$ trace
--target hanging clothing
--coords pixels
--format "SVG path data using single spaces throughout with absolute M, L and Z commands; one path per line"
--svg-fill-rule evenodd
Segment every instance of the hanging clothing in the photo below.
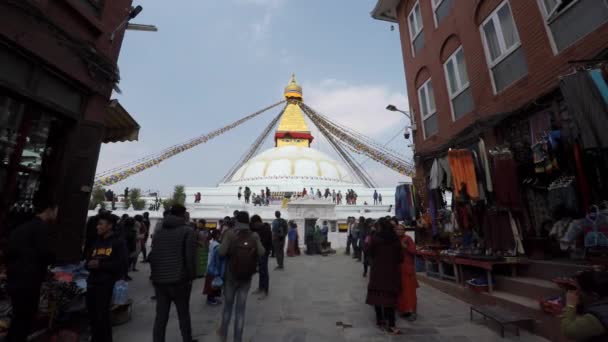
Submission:
M 580 212 L 585 213 L 591 204 L 591 196 L 583 164 L 582 152 L 579 144 L 575 143 L 573 148 L 574 152 L 574 160 L 576 168 L 576 175 L 577 185 L 580 195 L 581 199 L 580 203 L 581 205 Z
M 479 192 L 479 196 L 478 199 L 481 200 L 486 200 L 486 196 L 484 188 L 485 177 L 485 173 L 482 170 L 482 168 L 480 160 L 477 151 L 473 150 L 472 151 L 473 158 L 475 173 L 476 171 L 477 187 Z
M 428 189 L 429 209 L 429 213 L 431 217 L 432 231 L 434 237 L 438 234 L 438 218 L 439 198 L 439 194 L 437 190 Z
M 437 189 L 443 186 L 445 181 L 445 187 L 450 189 L 452 184 L 451 177 L 452 177 L 451 172 L 447 158 L 442 158 L 440 159 L 434 159 L 431 169 L 430 174 L 430 179 L 429 185 L 430 189 Z
M 579 208 L 576 190 L 572 181 L 570 183 L 562 186 L 549 189 L 548 198 L 549 207 L 552 212 L 560 212 L 566 210 L 566 214 L 574 214 L 578 213 Z
M 440 168 L 439 170 L 445 180 L 446 184 L 446 188 L 452 189 L 452 176 L 450 167 L 449 162 L 447 156 L 442 158 L 438 159 L 438 165 Z
M 522 207 L 521 198 L 517 173 L 517 166 L 510 153 L 504 153 L 493 156 L 492 160 L 493 166 L 493 178 L 495 182 L 494 187 L 496 202 L 497 206 L 513 209 L 518 209 Z
M 454 193 L 458 198 L 465 198 L 467 196 L 473 199 L 479 199 L 479 192 L 472 153 L 468 150 L 450 150 L 448 153 L 448 159 L 453 179 Z
M 511 216 L 509 212 L 505 210 L 498 210 L 492 209 L 487 211 L 484 220 L 483 228 L 485 247 L 490 249 L 494 252 L 503 252 L 503 253 L 516 250 L 516 244 L 511 224 Z
M 408 222 L 412 221 L 415 217 L 415 212 L 414 195 L 413 186 L 406 184 L 402 184 L 397 187 L 395 194 L 395 214 L 398 219 L 404 221 Z
M 480 138 L 480 140 L 478 144 L 480 161 L 482 166 L 485 177 L 486 188 L 489 192 L 493 192 L 493 183 L 490 170 L 490 164 L 488 158 L 487 151 L 484 140 Z
M 441 182 L 440 176 L 439 173 L 439 164 L 437 159 L 434 159 L 430 172 L 429 187 L 431 189 L 436 189 L 440 186 Z
M 519 226 L 517 222 L 510 211 L 509 212 L 509 216 L 510 224 L 512 232 L 516 246 L 516 252 L 521 255 L 525 254 L 523 244 L 519 230 Z
M 552 213 L 549 207 L 547 199 L 547 190 L 534 187 L 527 187 L 524 193 L 525 198 L 524 203 L 526 203 L 528 207 L 528 211 L 531 221 L 533 227 L 537 233 L 537 236 L 542 236 L 542 227 L 545 222 L 552 220 Z
M 561 78 L 560 87 L 579 132 L 582 146 L 584 149 L 597 148 L 604 148 L 608 147 L 608 112 L 607 105 L 591 77 L 587 72 L 578 72 Z
M 398 300 L 397 311 L 401 313 L 417 313 L 417 305 L 416 290 L 419 286 L 416 278 L 415 265 L 416 247 L 415 243 L 411 237 L 406 234 L 401 238 L 403 261 L 400 266 L 401 274 L 401 289 Z

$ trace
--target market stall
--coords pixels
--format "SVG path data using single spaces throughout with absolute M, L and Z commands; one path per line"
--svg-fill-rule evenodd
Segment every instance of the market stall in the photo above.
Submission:
M 86 307 L 86 295 L 88 271 L 84 268 L 84 263 L 58 266 L 50 269 L 46 281 L 41 285 L 39 310 L 30 335 L 30 340 L 37 341 L 38 339 L 45 341 L 52 339 L 59 341 L 77 341 L 78 336 L 88 333 L 88 321 Z M 131 303 L 128 296 L 128 284 L 123 281 L 118 281 L 115 286 L 112 302 L 112 319 L 114 324 L 120 324 L 129 320 Z M 5 272 L 0 272 L 0 341 L 3 341 L 10 326 L 12 309 L 6 289 L 6 277 Z

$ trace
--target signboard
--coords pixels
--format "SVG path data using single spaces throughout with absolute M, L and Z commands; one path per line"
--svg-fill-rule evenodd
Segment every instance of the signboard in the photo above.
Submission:
M 217 229 L 218 223 L 216 222 L 206 222 L 205 227 L 207 229 Z
M 348 232 L 348 224 L 346 223 L 339 223 L 338 225 L 338 229 L 340 233 L 343 233 Z

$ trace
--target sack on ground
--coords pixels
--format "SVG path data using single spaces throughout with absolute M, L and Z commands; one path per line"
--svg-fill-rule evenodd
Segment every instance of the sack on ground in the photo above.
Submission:
M 121 280 L 115 283 L 113 291 L 112 302 L 113 305 L 119 305 L 117 306 L 125 305 L 127 304 L 129 299 L 128 292 L 128 282 Z

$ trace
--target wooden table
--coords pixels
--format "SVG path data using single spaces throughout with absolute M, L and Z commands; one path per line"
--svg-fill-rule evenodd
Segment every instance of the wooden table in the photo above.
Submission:
M 511 267 L 511 272 L 512 276 L 517 276 L 517 266 L 519 265 L 528 264 L 527 259 L 506 260 L 502 261 L 479 260 L 461 257 L 455 257 L 454 262 L 458 267 L 460 274 L 463 274 L 462 267 L 465 266 L 469 266 L 484 269 L 488 280 L 488 287 L 489 293 L 493 293 L 492 274 L 493 270 L 495 266 L 507 265 Z M 460 280 L 464 281 L 463 276 Z
M 455 256 L 441 256 L 438 252 L 434 251 L 424 250 L 418 250 L 417 255 L 421 256 L 425 261 L 425 266 L 427 275 L 437 277 L 441 279 L 447 279 L 455 281 L 459 283 L 460 280 L 458 267 L 455 262 Z M 444 268 L 444 264 L 449 264 L 453 266 L 454 276 L 447 275 Z M 430 271 L 430 264 L 437 264 L 438 268 L 438 272 Z
M 425 269 L 427 276 L 434 276 L 439 277 L 442 275 L 438 272 L 436 272 L 432 271 L 430 266 L 435 263 L 439 263 L 438 258 L 439 260 L 439 256 L 438 253 L 434 251 L 424 250 L 417 250 L 416 254 L 424 259 L 425 265 Z M 438 269 L 440 270 L 440 268 L 438 265 Z

